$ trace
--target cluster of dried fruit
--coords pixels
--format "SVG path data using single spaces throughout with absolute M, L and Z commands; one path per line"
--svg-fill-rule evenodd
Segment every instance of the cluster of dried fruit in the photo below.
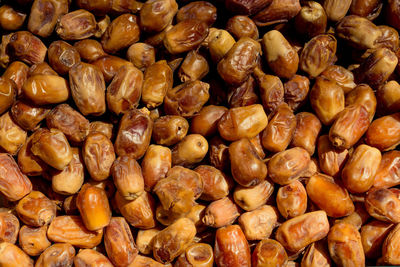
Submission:
M 313 1 L 285 0 L 254 0 L 182 1 L 179 6 L 175 0 L 14 0 L 0 6 L 0 65 L 3 71 L 0 86 L 0 267 L 98 267 L 156 267 L 167 266 L 184 267 L 343 266 L 363 266 L 367 264 L 400 265 L 400 151 L 395 149 L 400 143 L 400 76 L 399 58 L 400 0 L 335 0 Z

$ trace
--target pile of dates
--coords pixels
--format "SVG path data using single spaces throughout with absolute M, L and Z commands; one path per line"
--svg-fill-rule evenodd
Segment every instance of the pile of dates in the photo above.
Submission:
M 0 267 L 266 267 L 306 267 L 386 265 L 400 265 L 400 150 L 396 149 L 400 143 L 400 0 L 220 0 L 210 1 L 168 0 L 2 0 L 0 9 Z

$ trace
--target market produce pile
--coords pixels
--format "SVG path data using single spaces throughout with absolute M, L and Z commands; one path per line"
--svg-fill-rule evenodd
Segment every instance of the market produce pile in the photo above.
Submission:
M 213 1 L 159 0 L 2 0 L 0 11 L 0 267 L 163 267 L 231 267 L 298 266 L 305 267 L 387 265 L 400 265 L 400 149 L 400 69 L 399 60 L 400 0 L 327 0 L 318 2 L 293 0 L 219 0 Z

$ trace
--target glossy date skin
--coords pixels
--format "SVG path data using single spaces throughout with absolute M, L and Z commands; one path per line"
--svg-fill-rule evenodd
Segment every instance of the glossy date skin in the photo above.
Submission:
M 4 153 L 0 153 L 0 160 L 1 164 L 0 173 L 0 191 L 7 199 L 11 201 L 15 201 L 19 200 L 32 191 L 32 184 L 28 177 L 23 174 L 20 170 L 17 164 L 11 155 Z
M 248 37 L 241 37 L 232 47 L 222 60 L 218 64 L 217 68 L 218 72 L 223 80 L 229 84 L 236 85 L 240 85 L 246 80 L 257 65 L 261 51 L 261 45 L 254 40 Z
M 226 267 L 230 266 L 235 267 L 244 266 L 251 267 L 251 258 L 249 245 L 241 228 L 237 225 L 231 225 L 221 228 L 219 228 L 216 233 L 214 250 L 215 260 L 217 266 L 222 267 Z
M 126 113 L 125 113 L 120 122 L 120 123 L 116 139 L 114 145 L 115 151 L 118 156 L 128 155 L 136 159 L 141 158 L 145 153 L 150 143 L 153 127 L 153 122 L 149 116 L 137 109 L 133 109 Z

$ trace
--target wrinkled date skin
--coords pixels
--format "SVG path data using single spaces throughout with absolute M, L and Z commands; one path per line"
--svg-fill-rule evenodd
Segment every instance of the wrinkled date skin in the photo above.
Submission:
M 238 140 L 242 138 L 252 138 L 259 134 L 268 124 L 268 119 L 263 108 L 261 104 L 256 104 L 248 106 L 233 108 L 229 109 L 221 118 L 218 123 L 218 129 L 220 136 L 224 139 L 228 141 L 234 141 Z
M 331 266 L 331 262 L 328 251 L 326 246 L 326 242 L 322 240 L 314 243 L 309 246 L 305 252 L 301 262 L 301 266 L 307 267 L 320 266 L 327 267 Z
M 262 43 L 265 51 L 265 56 L 268 64 L 271 69 L 276 75 L 280 77 L 289 79 L 297 72 L 298 68 L 299 60 L 299 56 L 295 50 L 278 30 L 273 30 L 266 33 L 263 37 Z
M 344 109 L 345 105 L 345 99 L 343 89 L 335 82 L 326 78 L 322 77 L 318 77 L 315 83 L 310 92 L 310 102 L 313 109 L 316 114 L 321 121 L 325 125 L 331 125 L 335 120 L 337 115 Z
M 321 74 L 321 76 L 333 81 L 337 83 L 343 90 L 345 94 L 346 94 L 353 90 L 356 86 L 353 73 L 347 69 L 341 66 L 337 65 L 329 65 Z M 362 86 L 366 86 L 368 85 L 364 85 Z
M 377 99 L 373 90 L 371 87 L 365 84 L 361 84 L 357 86 L 346 95 L 346 99 L 345 103 L 347 107 L 351 105 L 354 105 L 359 104 L 364 106 L 367 111 L 369 115 L 369 119 L 370 123 L 373 120 L 375 113 L 377 105 Z
M 328 66 L 333 64 L 336 60 L 336 53 L 337 43 L 336 38 L 332 35 L 325 34 L 321 34 L 313 38 L 306 44 L 301 53 L 300 58 L 300 69 L 306 72 L 312 77 L 316 77 L 324 71 Z
M 343 217 L 351 214 L 355 209 L 354 205 L 346 189 L 342 187 L 334 181 L 331 177 L 324 175 L 320 174 L 316 174 L 311 177 L 308 182 L 306 187 L 307 193 L 310 199 L 319 207 L 326 212 L 328 216 L 333 217 Z
M 396 225 L 393 229 L 389 234 L 386 239 L 382 247 L 382 257 L 384 262 L 388 264 L 392 264 L 395 265 L 400 264 L 399 246 L 400 242 L 399 243 L 400 235 L 400 225 Z
M 62 266 L 72 266 L 74 257 L 75 257 L 75 250 L 73 246 L 71 244 L 67 243 L 57 243 L 47 248 L 39 257 L 35 265 L 35 267 L 57 266 L 58 263 Z
M 4 78 L 0 78 L 0 114 L 1 114 L 8 110 L 11 106 L 15 100 L 17 93 L 17 89 L 15 84 L 11 80 Z
M 277 194 L 276 199 L 277 207 L 281 215 L 286 218 L 293 218 L 300 215 L 304 214 L 307 208 L 307 193 L 305 188 L 301 182 L 295 179 L 294 181 L 287 185 L 280 187 Z
M 295 147 L 275 154 L 268 163 L 268 167 L 269 177 L 276 183 L 281 185 L 285 185 L 301 177 L 307 170 L 311 160 L 309 154 L 306 150 L 299 147 Z
M 33 105 L 27 101 L 16 101 L 11 108 L 10 112 L 13 119 L 17 124 L 27 131 L 32 131 L 36 130 L 39 126 L 40 122 L 43 121 L 51 110 L 46 107 L 41 107 Z
M 195 81 L 190 81 L 183 84 L 179 85 L 168 91 L 164 100 L 164 110 L 167 115 L 179 115 L 185 118 L 189 118 L 199 113 L 204 104 L 209 100 L 209 91 L 210 85 L 201 81 L 197 80 Z
M 194 200 L 200 197 L 203 190 L 203 183 L 200 175 L 196 172 L 186 168 L 180 166 L 176 166 L 168 171 L 167 177 L 158 181 L 153 190 L 153 192 L 160 198 L 160 202 L 164 209 L 179 214 L 183 214 L 189 212 L 194 204 Z
M 341 266 L 365 266 L 365 256 L 363 250 L 360 233 L 358 231 L 353 225 L 345 223 L 338 223 L 333 226 L 330 231 L 328 237 L 328 245 L 329 251 L 333 261 L 337 264 Z
M 267 203 L 272 194 L 274 190 L 273 184 L 269 180 L 264 180 L 255 186 L 249 187 L 244 187 L 239 185 L 234 188 L 233 197 L 236 204 L 240 206 L 243 210 L 250 211 L 254 210 L 258 208 Z
M 367 194 L 365 200 L 365 205 L 368 212 L 371 216 L 379 220 L 389 222 L 396 223 L 400 223 L 400 200 L 394 192 L 389 189 L 383 188 L 376 189 L 372 188 Z
M 83 9 L 80 9 L 75 11 L 68 13 L 60 17 L 57 24 L 56 28 L 56 32 L 60 37 L 61 39 L 66 40 L 80 40 L 88 38 L 94 35 L 97 29 L 97 24 L 95 18 L 93 14 Z
M 303 106 L 305 103 L 307 99 L 309 91 L 310 82 L 308 78 L 304 76 L 298 75 L 294 75 L 291 79 L 284 84 L 284 97 L 285 101 L 294 111 Z
M 109 258 L 114 265 L 119 266 L 128 266 L 134 260 L 138 253 L 138 250 L 136 246 L 129 226 L 126 221 L 123 217 L 112 217 L 110 223 L 105 229 L 104 234 L 104 242 L 106 251 Z
M 121 67 L 118 72 L 114 77 L 112 81 L 107 88 L 106 98 L 107 100 L 108 109 L 118 115 L 122 113 L 125 113 L 129 110 L 138 106 L 142 91 L 143 81 L 143 74 L 140 70 L 135 67 L 130 65 L 126 65 Z
M 310 155 L 314 154 L 317 141 L 322 125 L 319 119 L 314 114 L 307 112 L 301 112 L 296 114 L 297 123 L 296 126 L 291 143 L 291 146 L 304 148 Z
M 140 31 L 136 16 L 131 14 L 123 14 L 112 21 L 110 25 L 107 28 L 105 32 L 102 36 L 102 40 L 101 41 L 104 51 L 112 54 L 131 45 L 139 40 Z
M 32 145 L 31 150 L 34 155 L 38 157 L 46 163 L 52 167 L 58 170 L 62 170 L 71 162 L 72 158 L 72 151 L 70 145 L 67 140 L 64 134 L 60 130 L 52 128 L 52 129 L 41 128 L 37 131 L 32 139 Z
M 160 232 L 154 237 L 153 250 L 153 254 L 155 259 L 160 262 L 164 263 L 168 263 L 172 261 L 184 251 L 193 240 L 196 234 L 196 229 L 194 223 L 190 219 L 186 218 L 181 218 L 176 221 L 172 224 Z
M 229 147 L 229 154 L 230 158 L 231 168 L 232 175 L 236 182 L 243 186 L 247 187 L 255 185 L 259 183 L 265 179 L 267 175 L 267 166 L 262 160 L 257 153 L 253 145 L 251 144 L 249 139 L 244 138 L 232 143 Z
M 381 254 L 383 244 L 386 238 L 392 229 L 394 225 L 390 223 L 374 220 L 362 226 L 360 231 L 363 248 L 366 258 L 378 258 Z
M 122 156 L 115 160 L 111 169 L 111 173 L 116 187 L 120 195 L 127 200 L 134 200 L 142 194 L 144 190 L 144 181 L 141 168 L 135 159 L 128 156 Z
M 369 115 L 367 109 L 363 105 L 359 104 L 355 104 L 347 107 L 337 115 L 337 117 L 335 121 L 331 127 L 329 133 L 329 138 L 333 145 L 339 148 L 348 149 L 352 147 L 364 134 L 367 130 L 370 123 L 369 119 Z
M 199 173 L 202 178 L 203 184 L 204 184 L 204 188 L 200 199 L 204 200 L 209 201 L 217 200 L 222 198 L 228 196 L 230 187 L 231 187 L 231 182 L 227 176 L 215 167 L 207 165 L 201 165 L 194 169 L 198 173 Z
M 181 116 L 173 115 L 165 115 L 167 116 L 162 116 L 155 121 L 153 128 L 152 137 L 156 144 L 168 146 L 174 145 L 183 139 L 186 135 L 189 129 L 189 124 L 187 120 Z
M 163 42 L 167 50 L 172 54 L 178 54 L 182 53 L 187 52 L 196 48 L 207 36 L 209 31 L 206 22 L 191 19 L 187 19 L 178 23 L 166 32 Z
M 239 85 L 246 81 L 251 73 L 257 65 L 261 51 L 261 45 L 254 40 L 248 37 L 242 37 L 237 41 L 221 61 L 218 63 L 217 68 L 219 74 L 223 80 L 229 84 L 234 85 Z
M 82 151 L 83 158 L 85 162 L 85 166 L 93 180 L 100 181 L 107 179 L 110 175 L 111 166 L 116 158 L 113 145 L 111 141 L 102 133 L 90 133 L 87 137 L 83 146 Z
M 333 177 L 337 178 L 340 174 L 348 158 L 349 154 L 348 149 L 341 149 L 333 146 L 329 139 L 329 135 L 323 135 L 319 137 L 317 144 L 319 166 L 322 172 Z
M 363 193 L 367 191 L 371 188 L 374 183 L 375 177 L 381 162 L 381 152 L 377 149 L 364 144 L 357 147 L 353 152 L 342 171 L 342 180 L 345 186 L 350 192 L 355 193 Z
M 14 215 L 10 213 L 4 212 L 0 212 L 0 242 L 8 242 L 14 244 L 16 243 L 18 234 L 20 228 L 20 224 L 18 218 Z
M 153 108 L 158 106 L 162 104 L 165 96 L 172 88 L 173 84 L 173 72 L 164 59 L 153 64 L 146 68 L 144 75 L 144 79 L 142 91 L 142 100 L 148 108 Z
M 216 231 L 214 251 L 215 259 L 217 266 L 222 267 L 251 267 L 251 258 L 249 245 L 243 232 L 238 225 L 231 225 L 221 228 Z
M 280 152 L 285 150 L 288 146 L 292 140 L 293 134 L 296 128 L 297 121 L 295 116 L 291 108 L 285 103 L 283 103 L 276 109 L 274 113 L 270 114 L 269 121 L 268 125 L 266 126 L 261 135 L 261 139 L 262 145 L 266 150 L 273 152 Z
M 59 216 L 53 219 L 53 220 L 49 226 L 47 233 L 48 239 L 54 242 L 67 243 L 80 248 L 92 248 L 96 246 L 101 242 L 103 235 L 103 230 L 95 231 L 89 231 L 85 226 L 80 216 L 69 216 Z
M 17 91 L 17 95 L 21 95 L 22 93 L 22 87 L 25 82 L 28 78 L 29 68 L 25 63 L 18 61 L 14 61 L 7 67 L 2 76 L 3 78 L 12 80 L 15 83 Z
M 83 115 L 92 115 L 97 116 L 101 115 L 106 111 L 105 94 L 105 84 L 103 76 L 100 70 L 96 67 L 90 64 L 85 63 L 81 62 L 73 66 L 69 72 L 69 80 L 71 88 L 71 93 L 75 103 Z
M 304 248 L 308 245 L 312 243 L 322 239 L 328 235 L 329 229 L 329 224 L 328 220 L 327 215 L 324 211 L 314 211 L 296 217 L 286 221 L 279 227 L 276 233 L 276 240 L 282 244 L 288 252 L 297 252 Z
M 33 267 L 33 261 L 25 252 L 15 245 L 11 243 L 7 242 L 4 242 L 0 243 L 0 266 L 7 266 L 13 267 L 22 266 Z
M 227 30 L 238 39 L 242 37 L 249 37 L 256 40 L 259 38 L 259 32 L 257 27 L 255 24 L 249 17 L 245 16 L 234 16 L 229 19 L 226 26 Z
M 7 199 L 11 201 L 15 201 L 19 200 L 29 193 L 30 193 L 32 189 L 32 185 L 30 180 L 20 170 L 17 164 L 11 155 L 4 153 L 0 153 L 0 191 Z
M 123 217 L 127 220 L 129 224 L 136 228 L 143 229 L 150 229 L 156 227 L 155 214 L 155 201 L 150 193 L 144 192 L 136 199 L 132 201 L 125 200 L 118 192 L 115 195 L 115 202 L 117 206 Z
M 116 139 L 114 145 L 116 154 L 119 156 L 129 155 L 135 159 L 141 158 L 145 153 L 149 145 L 152 134 L 153 122 L 150 117 L 146 114 L 136 109 L 133 109 L 124 114 L 124 115 L 120 121 L 120 123 Z
M 400 136 L 399 132 L 400 126 L 400 113 L 396 113 L 381 117 L 373 121 L 369 127 L 366 133 L 366 143 L 371 146 L 375 147 L 382 151 L 393 150 L 400 142 Z
M 250 15 L 254 15 L 265 7 L 271 4 L 272 0 L 261 0 L 263 1 L 255 0 L 226 0 L 225 3 L 226 8 L 230 10 L 232 13 L 237 14 Z
M 283 246 L 278 242 L 272 239 L 264 239 L 258 243 L 253 252 L 252 257 L 252 267 L 282 267 L 287 266 L 288 256 Z
M 54 203 L 42 193 L 39 191 L 33 191 L 19 201 L 16 207 L 17 213 L 22 222 L 28 225 L 35 227 L 39 227 L 44 225 L 48 225 L 53 219 L 56 215 L 56 207 Z
M 112 267 L 113 265 L 107 257 L 101 253 L 93 249 L 83 249 L 79 251 L 79 253 L 75 256 L 74 261 L 74 266 L 77 267 L 93 267 L 97 266 L 108 267 Z
M 25 143 L 27 138 L 27 132 L 17 125 L 12 119 L 9 111 L 0 117 L 0 147 L 4 153 L 5 152 L 15 155 Z
M 54 128 L 58 129 L 64 133 L 69 140 L 69 141 L 77 143 L 82 143 L 85 139 L 89 132 L 89 121 L 77 111 L 67 104 L 62 104 L 57 106 L 47 115 L 46 120 L 46 125 L 50 128 Z
M 296 16 L 301 9 L 300 2 L 299 0 L 272 0 L 272 4 L 268 5 L 254 16 L 253 15 L 253 19 L 257 26 L 266 26 L 278 23 L 282 23 L 286 22 L 292 18 Z
M 268 75 L 260 71 L 257 66 L 254 71 L 255 77 L 256 75 L 257 84 L 259 88 L 261 101 L 264 108 L 268 112 L 274 112 L 284 101 L 284 87 L 281 79 L 277 76 L 272 75 Z M 248 83 L 250 79 L 254 79 L 251 76 L 246 83 Z
M 19 236 L 19 244 L 24 251 L 31 256 L 38 256 L 47 248 L 51 245 L 50 241 L 47 238 L 47 226 L 42 226 L 38 228 L 25 225 L 20 229 Z
M 205 209 L 204 216 L 202 219 L 203 224 L 210 227 L 218 228 L 232 224 L 240 215 L 238 207 L 230 198 L 226 197 L 219 200 L 214 201 Z
M 121 67 L 127 65 L 132 66 L 132 63 L 119 57 L 114 56 L 110 55 L 105 55 L 96 59 L 95 61 L 91 62 L 91 64 L 99 68 L 99 69 L 103 74 L 104 79 L 106 83 L 107 83 L 111 82 L 113 78 L 118 72 Z M 101 79 L 102 78 L 98 78 L 100 83 Z
M 166 147 L 157 145 L 150 145 L 146 152 L 141 164 L 143 177 L 144 181 L 144 187 L 147 191 L 151 191 L 158 181 L 166 177 L 167 173 L 171 169 L 172 161 L 171 157 L 172 155 L 170 149 Z
M 194 2 L 189 3 L 186 5 L 181 7 L 177 13 L 176 16 L 177 22 L 180 22 L 187 19 L 194 19 L 204 21 L 209 26 L 210 26 L 216 21 L 217 17 L 217 9 L 214 5 L 209 2 L 205 1 L 196 1 Z
M 391 151 L 383 154 L 373 182 L 373 187 L 378 188 L 389 188 L 400 184 L 400 151 Z
M 62 75 L 66 75 L 72 66 L 81 61 L 79 53 L 77 49 L 73 46 L 63 41 L 55 41 L 50 44 L 48 51 L 49 62 L 51 66 L 58 74 Z
M 39 38 L 27 31 L 20 31 L 13 34 L 10 38 L 9 44 L 7 45 L 7 49 L 12 56 L 13 57 L 29 65 L 31 65 L 43 62 L 46 56 L 47 48 Z
M 24 84 L 22 88 L 23 95 L 33 102 L 33 104 L 39 105 L 56 104 L 61 103 L 67 100 L 70 96 L 69 86 L 64 78 L 58 76 L 45 74 L 40 74 L 29 77 L 28 79 Z
M 145 2 L 142 7 L 140 13 L 140 20 L 141 26 L 144 31 L 151 32 L 160 32 L 166 28 L 172 21 L 175 15 L 178 10 L 178 6 L 175 0 L 153 0 Z
M 67 0 L 63 0 L 59 1 L 55 0 L 41 0 L 37 1 L 33 1 L 33 3 L 27 26 L 30 32 L 34 34 L 45 38 L 51 35 L 53 31 L 59 17 L 67 13 L 69 4 Z

